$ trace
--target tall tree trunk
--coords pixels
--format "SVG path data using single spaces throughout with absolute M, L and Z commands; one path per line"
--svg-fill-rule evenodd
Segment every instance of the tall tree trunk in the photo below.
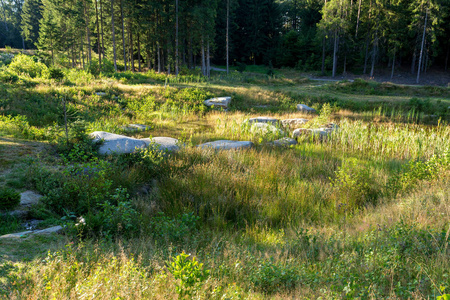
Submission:
M 117 71 L 117 66 L 116 47 L 115 35 L 114 16 L 114 0 L 111 0 L 111 19 L 112 35 L 113 51 L 114 67 L 116 73 Z
M 135 68 L 134 53 L 133 36 L 133 30 L 130 19 L 128 23 L 129 33 L 129 50 L 131 66 L 131 71 L 134 72 L 135 72 Z
M 420 72 L 422 60 L 424 46 L 425 42 L 426 32 L 427 23 L 428 13 L 428 9 L 427 7 L 426 12 L 424 24 L 424 28 L 422 38 L 421 48 L 420 52 L 419 61 L 418 73 L 417 74 L 416 82 L 418 85 L 420 78 Z
M 170 76 L 171 72 L 171 69 L 170 48 L 169 40 L 167 40 L 167 67 L 168 73 Z
M 365 52 L 365 56 L 364 65 L 363 74 L 366 74 L 367 70 L 368 55 L 369 41 L 369 35 L 366 39 Z
M 226 29 L 226 68 L 227 76 L 229 73 L 229 22 L 230 4 L 230 0 L 227 0 L 227 4 Z
M 23 36 L 21 36 L 22 42 L 23 50 L 25 50 L 25 42 Z
M 88 50 L 88 61 L 90 65 L 92 59 L 91 46 L 90 36 L 89 21 L 89 9 L 85 0 L 83 2 L 84 6 L 84 10 L 86 27 L 86 35 Z
M 138 29 L 137 35 L 137 39 L 138 55 L 138 69 L 140 73 L 142 71 L 141 66 L 141 56 L 140 39 L 140 34 Z
M 84 52 L 83 41 L 81 37 L 80 51 L 81 50 L 82 65 L 83 69 L 85 69 L 85 65 Z
M 151 70 L 151 53 L 150 48 L 148 48 L 146 49 L 147 61 L 147 66 L 148 70 Z
M 97 44 L 99 60 L 99 70 L 101 70 L 101 57 L 100 40 L 100 27 L 99 20 L 97 0 L 95 0 L 96 19 L 97 31 Z
M 193 68 L 195 69 L 193 53 L 193 47 L 192 36 L 190 36 L 189 48 L 188 52 L 189 58 L 189 68 Z
M 356 26 L 355 37 L 357 37 L 358 33 L 360 19 L 361 5 L 361 0 L 359 0 L 358 10 L 357 19 Z
M 179 52 L 178 47 L 179 49 L 178 25 L 178 0 L 176 0 L 176 37 L 175 54 L 175 75 L 178 76 L 179 71 L 179 67 L 178 63 L 179 59 Z
M 74 54 L 75 56 L 74 51 L 74 46 L 72 43 L 71 48 L 72 56 L 71 54 L 72 58 L 72 68 L 75 68 L 75 59 Z
M 375 37 L 373 46 L 372 55 L 372 63 L 370 75 L 370 78 L 373 78 L 374 74 L 374 70 L 376 58 L 377 51 L 378 37 L 378 33 L 376 30 L 375 35 Z
M 123 52 L 124 66 L 124 71 L 127 71 L 127 63 L 126 48 L 124 24 L 123 7 L 123 0 L 120 0 L 121 16 L 122 37 Z
M 322 62 L 321 73 L 323 77 L 325 74 L 325 56 L 326 44 L 325 46 L 326 41 L 326 37 L 324 36 L 322 40 Z
M 411 65 L 411 74 L 415 74 L 415 68 L 417 57 L 416 52 L 417 54 L 417 44 L 414 49 Z
M 101 29 L 101 39 L 102 49 L 101 49 L 103 57 L 105 57 L 106 56 L 104 50 L 105 49 L 104 42 L 104 31 L 103 14 L 103 7 L 102 0 L 100 0 L 100 13 L 101 23 L 100 21 Z M 101 66 L 101 61 L 100 63 L 100 68 Z
M 211 70 L 210 63 L 210 48 L 209 39 L 207 42 L 207 67 L 206 65 L 207 69 L 207 75 L 209 79 L 210 77 L 210 68 Z
M 160 46 L 158 41 L 157 44 L 157 51 L 158 67 L 158 73 L 162 72 L 161 71 L 161 59 Z
M 334 78 L 336 73 L 337 63 L 337 54 L 338 40 L 337 29 L 335 29 L 334 39 L 334 43 L 333 60 L 333 64 L 332 77 Z
M 347 53 L 345 53 L 344 60 L 344 65 L 343 74 L 345 77 L 346 73 L 347 75 L 346 70 L 347 57 Z
M 396 48 L 394 48 L 394 54 L 392 62 L 392 64 L 391 77 L 390 77 L 392 81 L 394 74 L 395 63 L 396 55 Z
M 201 67 L 202 73 L 205 77 L 206 76 L 206 72 L 205 57 L 205 53 L 204 40 L 202 35 L 201 44 Z

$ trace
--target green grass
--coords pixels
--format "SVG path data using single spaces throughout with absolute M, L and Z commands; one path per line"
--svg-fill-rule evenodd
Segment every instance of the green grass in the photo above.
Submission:
M 1 83 L 0 150 L 0 184 L 17 190 L 34 189 L 46 196 L 40 205 L 31 209 L 31 216 L 49 225 L 61 223 L 67 225 L 66 236 L 32 237 L 15 240 L 0 239 L 0 299 L 84 298 L 107 299 L 172 299 L 182 295 L 202 299 L 354 299 L 433 299 L 450 291 L 450 223 L 450 142 L 449 111 L 444 109 L 450 101 L 447 88 L 402 87 L 368 82 L 322 84 L 294 77 L 288 72 L 269 78 L 264 75 L 236 74 L 226 78 L 219 74 L 209 81 L 196 75 L 176 78 L 154 73 L 123 73 L 108 77 L 82 79 L 84 73 L 72 71 L 62 82 L 21 76 L 16 83 Z M 152 136 L 170 136 L 182 140 L 188 147 L 175 154 L 163 156 L 151 151 L 119 157 L 99 157 L 81 136 L 81 125 L 88 131 L 103 130 L 142 138 Z M 286 148 L 274 148 L 265 144 L 278 136 L 249 130 L 243 123 L 245 119 L 262 115 L 283 119 L 299 117 L 311 119 L 318 126 L 331 121 L 338 123 L 339 129 L 326 141 L 309 138 L 298 139 L 300 144 Z M 242 151 L 218 152 L 200 150 L 196 144 L 219 139 L 249 140 L 256 144 L 254 148 Z M 207 97 L 229 95 L 234 99 L 228 112 L 206 109 L 201 104 Z M 23 220 L 13 219 L 0 224 L 1 234 L 20 230 Z M 151 130 L 126 134 L 121 126 L 132 123 L 150 124 Z M 294 108 L 300 102 L 318 109 L 320 116 L 300 114 Z M 69 136 L 69 145 L 65 139 L 62 99 L 66 101 Z M 173 265 L 175 261 L 186 266 L 185 277 L 181 277 Z M 181 261 L 183 251 L 200 263 Z M 262 69 L 248 67 L 247 71 L 265 73 Z

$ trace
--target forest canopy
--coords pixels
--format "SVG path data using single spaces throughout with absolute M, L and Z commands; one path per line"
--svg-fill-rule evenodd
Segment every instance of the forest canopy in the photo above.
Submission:
M 181 69 L 200 66 L 204 75 L 208 75 L 210 64 L 244 66 L 250 64 L 264 64 L 272 67 L 291 67 L 303 71 L 319 71 L 333 76 L 350 71 L 373 75 L 377 67 L 392 69 L 392 76 L 398 66 L 415 74 L 436 65 L 447 70 L 450 44 L 450 2 L 441 0 L 210 0 L 160 0 L 156 1 L 132 0 L 1 0 L 0 5 L 0 47 L 39 49 L 49 54 L 47 63 L 86 68 L 108 64 L 114 65 L 116 70 L 131 70 L 154 69 L 160 72 L 178 73 Z

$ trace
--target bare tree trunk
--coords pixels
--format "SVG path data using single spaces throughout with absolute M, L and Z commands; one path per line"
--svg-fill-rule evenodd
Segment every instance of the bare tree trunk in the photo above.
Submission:
M 415 68 L 417 56 L 416 54 L 417 52 L 417 46 L 415 46 L 412 59 L 411 66 L 411 74 L 415 74 Z
M 426 14 L 424 24 L 424 28 L 422 38 L 421 48 L 420 52 L 419 61 L 418 73 L 417 74 L 416 82 L 418 85 L 420 78 L 420 72 L 422 60 L 424 46 L 425 42 L 426 32 L 427 23 L 428 13 L 428 9 L 426 9 Z
M 123 53 L 124 65 L 124 71 L 127 71 L 127 63 L 126 48 L 124 24 L 123 9 L 123 0 L 120 0 L 121 14 L 121 18 L 122 36 Z
M 99 70 L 101 70 L 101 57 L 100 40 L 100 27 L 99 20 L 97 0 L 95 0 L 96 17 L 97 27 L 97 45 L 98 49 L 99 63 Z
M 322 63 L 321 72 L 322 76 L 325 75 L 325 53 L 326 47 L 325 42 L 326 44 L 326 39 L 327 38 L 323 37 L 322 44 Z
M 202 73 L 205 77 L 206 75 L 206 70 L 205 57 L 205 53 L 204 40 L 202 35 L 201 44 L 201 65 Z
M 146 49 L 147 59 L 147 66 L 148 70 L 151 70 L 151 52 L 149 48 Z
M 337 62 L 337 54 L 338 40 L 337 29 L 335 29 L 334 39 L 334 43 L 333 60 L 333 64 L 332 77 L 334 78 L 336 74 Z
M 75 64 L 74 51 L 74 47 L 72 43 L 71 49 L 72 55 L 71 54 L 72 58 L 72 68 L 75 68 Z
M 178 0 L 176 0 L 176 34 L 175 57 L 175 75 L 178 76 L 179 70 L 178 59 L 179 61 L 179 52 L 178 47 L 179 49 L 178 25 Z
M 373 78 L 374 74 L 374 70 L 376 58 L 377 50 L 378 38 L 377 34 L 378 34 L 376 30 L 375 34 L 375 38 L 373 46 L 372 55 L 372 63 L 370 75 L 370 78 Z
M 230 4 L 230 0 L 227 0 L 227 9 L 226 32 L 226 66 L 227 76 L 229 73 L 229 22 Z
M 104 48 L 105 50 L 104 43 L 104 31 L 103 14 L 103 9 L 102 0 L 100 0 L 100 8 L 101 28 L 101 41 L 102 47 L 101 52 L 102 50 L 102 54 L 105 58 Z M 100 63 L 100 69 L 101 67 L 101 61 Z
M 366 74 L 367 70 L 368 55 L 369 41 L 369 35 L 366 40 L 365 51 L 365 56 L 364 65 L 363 74 Z
M 84 10 L 86 27 L 86 35 L 88 50 L 88 61 L 90 65 L 92 59 L 91 46 L 90 36 L 89 21 L 89 9 L 87 6 L 87 5 L 86 1 L 83 1 L 84 6 Z
M 141 57 L 140 40 L 140 36 L 139 29 L 137 35 L 137 39 L 138 55 L 138 69 L 140 73 L 142 71 L 141 66 Z
M 158 41 L 157 44 L 157 50 L 158 66 L 158 73 L 162 72 L 161 71 L 161 61 L 160 46 Z
M 391 78 L 392 81 L 394 74 L 395 63 L 396 55 L 396 49 L 394 49 L 394 54 L 392 62 Z
M 207 61 L 206 63 L 207 67 L 207 75 L 209 79 L 210 77 L 210 71 L 211 67 L 210 66 L 210 50 L 209 39 L 207 42 L 207 59 L 206 57 Z
M 81 38 L 80 50 L 81 50 L 82 66 L 84 70 L 85 68 L 85 64 L 84 53 L 84 49 L 82 41 L 83 41 Z
M 357 19 L 356 26 L 355 37 L 357 37 L 358 33 L 359 24 L 360 20 L 361 4 L 361 0 L 359 0 L 358 10 Z
M 117 71 L 117 64 L 116 49 L 115 34 L 114 17 L 114 0 L 111 0 L 111 21 L 112 33 L 113 51 L 114 67 L 116 73 Z
M 128 23 L 129 37 L 129 50 L 131 66 L 131 71 L 134 72 L 135 72 L 134 52 L 133 37 L 133 30 L 130 19 Z

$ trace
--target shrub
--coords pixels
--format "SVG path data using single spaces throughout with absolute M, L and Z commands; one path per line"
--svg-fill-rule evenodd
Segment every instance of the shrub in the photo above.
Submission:
M 49 67 L 49 79 L 54 79 L 59 81 L 65 78 L 63 77 L 65 76 L 62 70 L 58 68 L 51 67 L 50 69 Z
M 293 267 L 285 266 L 273 262 L 269 260 L 270 261 L 261 261 L 256 270 L 252 270 L 250 277 L 256 288 L 267 294 L 270 294 L 276 292 L 280 292 L 281 290 L 294 288 L 299 280 L 299 276 Z
M 161 211 L 157 216 L 153 217 L 150 223 L 150 225 L 152 232 L 155 237 L 160 237 L 167 238 L 173 241 L 178 241 L 189 234 L 196 230 L 197 224 L 201 217 L 196 216 L 192 213 L 186 213 L 182 215 L 175 218 L 170 218 L 164 215 Z
M 236 63 L 237 67 L 237 71 L 241 73 L 243 73 L 246 69 L 247 65 L 245 63 L 237 62 Z
M 0 73 L 0 82 L 9 83 L 14 83 L 18 81 L 19 77 L 15 74 L 8 70 L 1 70 Z
M 20 203 L 20 194 L 11 189 L 7 188 L 2 188 L 4 189 L 0 189 L 0 210 L 8 210 L 12 209 Z
M 48 69 L 46 65 L 33 59 L 33 57 L 21 54 L 19 54 L 13 58 L 12 62 L 8 65 L 8 70 L 15 73 L 19 75 L 26 74 L 33 78 L 40 77 L 48 77 Z
M 181 299 L 186 296 L 189 297 L 199 286 L 202 282 L 208 278 L 210 271 L 203 269 L 203 264 L 198 262 L 195 257 L 190 258 L 191 255 L 183 252 L 176 256 L 173 261 L 168 264 L 168 270 L 174 277 L 178 281 L 176 285 L 176 290 Z

